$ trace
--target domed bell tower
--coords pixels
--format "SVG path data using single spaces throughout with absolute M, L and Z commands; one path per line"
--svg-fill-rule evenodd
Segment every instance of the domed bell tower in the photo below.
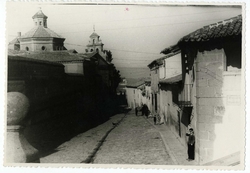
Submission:
M 32 16 L 35 26 L 44 26 L 42 27 L 47 28 L 47 18 L 49 18 L 45 15 L 44 14 L 41 9 L 40 7 L 39 10 L 33 17 Z

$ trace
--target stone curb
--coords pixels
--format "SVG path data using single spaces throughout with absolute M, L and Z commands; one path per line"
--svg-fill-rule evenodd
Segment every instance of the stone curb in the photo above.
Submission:
M 160 134 L 165 147 L 172 160 L 174 163 L 174 164 L 178 165 L 178 162 L 174 154 L 173 153 L 170 149 L 165 138 L 164 139 L 163 135 L 152 122 L 151 123 L 148 119 L 144 118 L 147 122 L 149 122 L 153 127 L 154 125 L 154 127 Z

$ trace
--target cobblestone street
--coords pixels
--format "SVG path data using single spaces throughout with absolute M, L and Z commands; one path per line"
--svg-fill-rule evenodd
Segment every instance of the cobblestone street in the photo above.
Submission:
M 159 133 L 144 117 L 140 116 L 135 116 L 132 110 L 132 112 L 126 116 L 123 120 L 109 135 L 97 153 L 94 159 L 93 163 L 122 164 L 144 164 L 165 165 L 169 165 L 174 164 L 166 150 L 163 142 Z
M 40 159 L 41 163 L 83 163 L 106 164 L 142 164 L 165 165 L 173 165 L 174 163 L 167 151 L 160 134 L 154 126 L 149 123 L 143 116 L 135 116 L 134 111 L 131 111 L 126 114 L 118 114 L 114 116 L 108 121 L 75 137 L 56 148 L 54 153 L 43 157 Z M 120 122 L 119 125 L 115 123 Z

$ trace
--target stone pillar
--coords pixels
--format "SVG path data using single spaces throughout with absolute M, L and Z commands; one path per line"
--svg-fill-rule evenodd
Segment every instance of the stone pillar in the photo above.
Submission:
M 23 133 L 24 125 L 23 127 L 20 123 L 25 117 L 28 111 L 29 107 L 29 101 L 27 97 L 21 93 L 17 92 L 9 92 L 7 95 L 7 131 L 5 147 L 5 159 L 6 163 L 20 163 L 35 162 L 39 162 L 38 152 L 35 148 L 31 146 L 24 136 Z

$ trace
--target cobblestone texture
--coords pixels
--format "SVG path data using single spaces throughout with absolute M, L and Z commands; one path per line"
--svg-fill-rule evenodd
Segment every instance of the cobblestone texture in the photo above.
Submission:
M 163 165 L 198 165 L 197 161 L 188 162 L 186 159 L 187 157 L 187 149 L 181 143 L 176 135 L 165 125 L 154 125 L 152 118 L 147 119 L 141 116 L 135 116 L 134 111 L 130 111 L 127 115 L 123 114 L 118 114 L 114 116 L 108 121 L 92 129 L 80 134 L 56 148 L 55 152 L 40 159 L 41 163 L 89 163 L 85 161 L 91 158 L 91 163 L 98 164 L 130 164 Z M 101 146 L 100 145 L 104 136 L 112 129 L 113 129 L 104 141 Z M 114 129 L 113 123 L 119 122 L 123 117 L 123 119 Z M 100 149 L 95 153 L 98 148 L 99 145 Z
M 102 146 L 97 153 L 94 159 L 93 163 L 96 164 L 142 164 L 165 165 L 171 165 L 174 164 L 166 150 L 160 134 L 148 121 L 146 121 L 144 117 L 140 116 L 136 116 L 130 112 L 124 119 L 109 135 L 106 139 Z

